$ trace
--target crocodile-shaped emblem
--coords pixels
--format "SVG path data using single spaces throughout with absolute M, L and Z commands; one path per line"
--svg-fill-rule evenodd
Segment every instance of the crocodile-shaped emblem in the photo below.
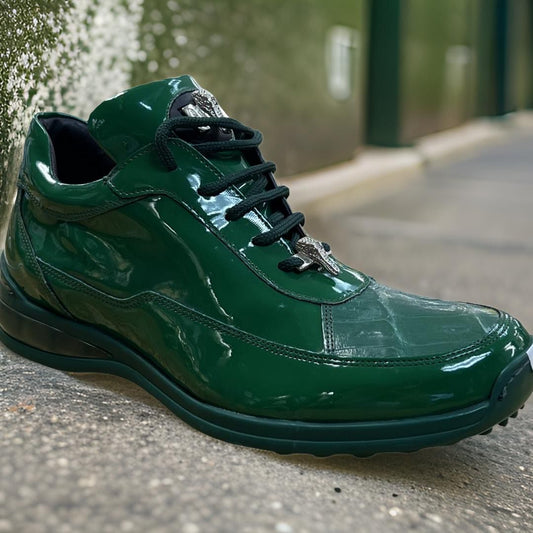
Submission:
M 304 263 L 297 269 L 301 271 L 308 269 L 311 266 L 316 265 L 326 270 L 333 275 L 337 275 L 340 273 L 340 269 L 335 260 L 330 257 L 331 251 L 327 251 L 321 242 L 308 236 L 303 236 L 295 244 L 295 248 L 296 252 L 295 256 L 301 259 Z

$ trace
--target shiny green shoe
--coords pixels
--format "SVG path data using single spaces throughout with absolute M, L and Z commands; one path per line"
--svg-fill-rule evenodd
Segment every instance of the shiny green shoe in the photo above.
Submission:
M 304 235 L 302 213 L 292 213 L 287 203 L 288 189 L 274 183 L 275 164 L 263 160 L 258 149 L 261 134 L 226 116 L 214 97 L 186 76 L 136 87 L 100 104 L 87 122 L 59 113 L 39 113 L 31 123 L 1 266 L 0 301 L 0 337 L 8 347 L 34 361 L 64 370 L 113 373 L 137 382 L 193 427 L 230 442 L 287 453 L 370 455 L 377 452 L 417 450 L 422 447 L 448 444 L 483 432 L 515 415 L 533 390 L 533 353 L 531 337 L 513 317 L 488 307 L 420 298 L 387 288 L 336 260 L 328 245 Z

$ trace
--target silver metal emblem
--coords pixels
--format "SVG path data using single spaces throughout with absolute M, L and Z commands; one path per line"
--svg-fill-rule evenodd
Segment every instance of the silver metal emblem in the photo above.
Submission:
M 228 116 L 221 107 L 213 94 L 203 88 L 199 88 L 192 93 L 192 101 L 181 109 L 187 116 L 194 117 L 228 117 Z M 202 126 L 197 129 L 204 131 L 210 130 L 210 126 Z
M 300 258 L 304 263 L 297 269 L 301 271 L 308 269 L 311 265 L 316 265 L 326 270 L 333 275 L 337 275 L 340 273 L 340 269 L 335 260 L 330 257 L 331 251 L 326 251 L 323 244 L 319 241 L 308 236 L 303 236 L 295 244 L 296 254 L 293 256 Z

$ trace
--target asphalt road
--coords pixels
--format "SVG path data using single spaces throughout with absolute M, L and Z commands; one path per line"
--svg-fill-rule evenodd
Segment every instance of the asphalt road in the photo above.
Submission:
M 137 386 L 112 376 L 66 374 L 29 362 L 1 347 L 0 358 L 0 532 L 184 532 L 273 532 L 436 531 L 533 531 L 533 400 L 507 426 L 449 447 L 427 449 L 411 454 L 388 454 L 365 459 L 343 456 L 322 459 L 306 456 L 282 456 L 219 442 L 190 428 Z M 428 170 L 427 176 L 386 197 L 344 213 L 325 213 L 308 221 L 310 232 L 331 244 L 336 255 L 383 282 L 408 291 L 441 298 L 474 301 L 505 308 L 533 331 L 533 136 L 520 135 L 496 147 L 487 148 L 465 160 Z

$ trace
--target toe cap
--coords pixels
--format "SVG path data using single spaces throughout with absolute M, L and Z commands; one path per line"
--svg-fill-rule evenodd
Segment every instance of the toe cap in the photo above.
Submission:
M 325 315 L 330 318 L 332 337 L 331 345 L 335 354 L 361 358 L 393 360 L 426 357 L 457 352 L 480 342 L 498 327 L 501 317 L 498 311 L 491 308 L 459 302 L 450 302 L 420 297 L 408 294 L 374 283 L 360 295 L 340 305 L 331 306 Z

